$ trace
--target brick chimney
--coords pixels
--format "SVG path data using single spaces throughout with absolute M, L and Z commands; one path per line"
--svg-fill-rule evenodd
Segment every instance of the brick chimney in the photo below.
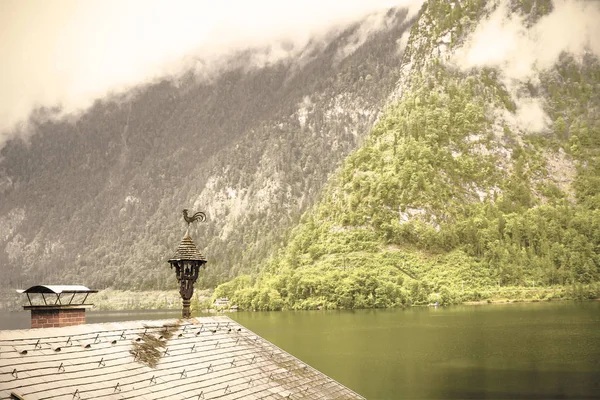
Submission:
M 29 303 L 22 308 L 31 311 L 31 328 L 38 328 L 61 327 L 78 325 L 86 323 L 85 310 L 94 306 L 85 303 L 90 293 L 97 293 L 97 290 L 91 290 L 84 286 L 66 285 L 37 285 L 25 290 L 18 290 L 17 292 L 26 293 Z
M 65 308 L 62 306 L 54 307 L 50 306 L 50 307 L 43 309 L 28 308 L 31 310 L 31 328 L 39 328 L 58 327 L 78 325 L 86 323 L 85 308 Z M 24 309 L 28 309 L 27 305 Z

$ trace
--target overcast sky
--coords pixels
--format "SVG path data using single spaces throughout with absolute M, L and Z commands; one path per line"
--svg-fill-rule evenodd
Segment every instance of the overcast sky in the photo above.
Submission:
M 0 0 L 0 145 L 21 122 L 27 119 L 32 109 L 38 106 L 54 107 L 59 104 L 68 112 L 87 107 L 98 97 L 125 90 L 129 87 L 180 70 L 184 55 L 189 63 L 190 55 L 208 60 L 236 49 L 262 45 L 279 40 L 285 40 L 300 48 L 312 36 L 361 19 L 367 15 L 384 11 L 395 5 L 409 4 L 409 0 L 304 0 L 300 1 L 270 0 L 195 1 L 153 0 Z M 418 11 L 421 0 L 411 1 L 413 12 Z
M 67 113 L 85 109 L 97 98 L 125 91 L 133 86 L 167 75 L 174 75 L 201 59 L 209 62 L 238 49 L 286 41 L 285 51 L 275 46 L 265 61 L 276 60 L 285 56 L 289 50 L 298 51 L 312 38 L 377 13 L 382 14 L 391 7 L 409 5 L 414 16 L 424 0 L 306 0 L 298 1 L 272 0 L 190 1 L 176 0 L 0 0 L 0 146 L 16 132 L 34 108 L 60 106 Z M 501 68 L 506 78 L 530 78 L 531 71 L 551 65 L 562 51 L 581 52 L 585 46 L 600 54 L 600 1 L 555 0 L 555 11 L 530 29 L 525 29 L 522 18 L 508 13 L 506 8 L 501 7 L 480 25 L 456 60 L 465 68 L 487 65 Z M 378 18 L 371 18 L 373 24 L 377 24 Z

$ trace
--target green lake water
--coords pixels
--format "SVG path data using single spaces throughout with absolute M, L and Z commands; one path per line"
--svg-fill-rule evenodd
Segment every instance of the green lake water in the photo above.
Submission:
M 275 344 L 369 399 L 600 399 L 600 301 L 584 302 L 522 303 L 502 305 L 462 306 L 437 308 L 427 307 L 387 310 L 273 312 L 242 312 L 226 314 Z M 164 312 L 129 311 L 125 312 L 88 312 L 88 323 L 126 320 L 176 318 L 180 315 L 177 311 Z M 28 329 L 29 312 L 0 313 L 0 329 Z
M 559 302 L 555 303 L 530 303 L 432 308 L 417 307 L 405 309 L 379 310 L 294 312 L 264 312 L 231 314 L 232 318 L 304 361 L 369 399 L 600 399 L 600 302 Z

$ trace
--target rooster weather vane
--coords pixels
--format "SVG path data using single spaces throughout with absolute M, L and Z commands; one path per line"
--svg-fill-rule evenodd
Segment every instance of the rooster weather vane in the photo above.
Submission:
M 198 221 L 202 222 L 206 220 L 206 215 L 205 213 L 200 211 L 195 213 L 191 216 L 188 215 L 188 209 L 183 209 L 183 217 L 188 226 L 194 221 Z

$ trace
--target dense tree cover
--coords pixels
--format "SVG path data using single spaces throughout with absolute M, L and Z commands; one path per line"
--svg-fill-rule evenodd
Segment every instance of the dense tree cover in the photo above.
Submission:
M 228 296 L 243 308 L 260 310 L 383 307 L 439 302 L 445 304 L 495 298 L 521 298 L 550 299 L 556 297 L 588 298 L 600 296 L 600 113 L 600 62 L 589 55 L 579 62 L 565 53 L 556 67 L 541 74 L 541 85 L 524 84 L 522 89 L 543 100 L 552 125 L 542 132 L 531 134 L 498 115 L 514 114 L 518 108 L 492 68 L 464 73 L 426 54 L 456 21 L 469 30 L 469 19 L 456 6 L 451 13 L 443 1 L 430 2 L 420 19 L 437 22 L 434 32 L 421 20 L 414 25 L 405 59 L 420 57 L 420 64 L 405 81 L 401 98 L 386 110 L 361 148 L 350 155 L 329 185 L 318 205 L 305 215 L 284 248 L 265 264 L 264 272 L 256 276 L 242 276 L 217 288 L 215 296 Z M 533 20 L 550 9 L 548 1 L 517 4 Z M 481 3 L 472 1 L 463 3 L 471 16 L 482 10 Z M 559 175 L 572 169 L 575 175 L 566 182 Z
M 270 49 L 253 49 L 234 55 L 223 64 L 221 73 L 203 81 L 191 74 L 179 80 L 165 81 L 134 90 L 121 98 L 101 99 L 81 115 L 58 121 L 45 118 L 42 111 L 32 118 L 33 129 L 27 142 L 12 139 L 0 152 L 0 287 L 14 288 L 41 283 L 81 283 L 97 289 L 110 288 L 142 290 L 175 288 L 176 280 L 166 262 L 186 231 L 180 212 L 184 208 L 206 210 L 209 219 L 190 232 L 199 248 L 209 260 L 199 286 L 211 287 L 242 272 L 253 271 L 280 241 L 283 235 L 315 201 L 329 175 L 368 132 L 397 80 L 399 61 L 397 41 L 410 24 L 404 20 L 406 12 L 398 9 L 387 15 L 389 27 L 362 39 L 359 23 L 305 48 L 302 56 L 256 68 L 249 67 L 257 60 L 266 59 Z M 357 39 L 367 40 L 357 48 Z

